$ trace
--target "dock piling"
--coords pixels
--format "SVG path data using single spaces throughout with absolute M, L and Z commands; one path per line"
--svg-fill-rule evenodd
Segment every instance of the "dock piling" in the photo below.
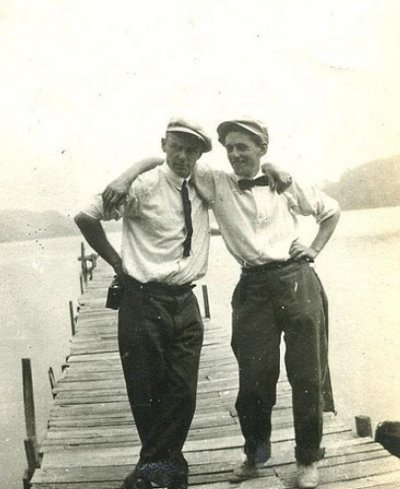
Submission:
M 81 242 L 81 253 L 79 258 L 77 259 L 81 261 L 81 265 L 82 275 L 84 282 L 85 285 L 87 285 L 87 278 L 88 274 L 87 265 L 85 254 L 85 246 L 83 242 Z
M 27 456 L 28 468 L 25 473 L 24 480 L 24 487 L 32 476 L 36 468 L 40 468 L 40 459 L 37 447 L 36 436 L 36 426 L 33 387 L 31 361 L 29 358 L 22 358 L 22 365 L 23 387 L 24 410 L 25 414 L 26 433 L 27 437 L 24 441 L 26 456 Z
M 87 285 L 88 279 L 92 281 L 93 275 L 93 270 L 97 265 L 97 259 L 98 255 L 96 253 L 92 253 L 89 255 L 85 255 L 85 246 L 83 242 L 81 242 L 81 251 L 80 255 L 77 260 L 81 262 L 81 275 L 83 282 L 81 285 L 81 293 L 84 285 Z
M 84 282 L 83 277 L 81 272 L 79 277 L 80 285 L 80 290 L 82 296 L 84 293 Z
M 356 432 L 359 437 L 372 437 L 372 431 L 371 418 L 367 416 L 363 415 L 360 415 L 355 417 L 356 428 Z
M 71 325 L 71 332 L 72 336 L 75 336 L 76 332 L 76 320 L 74 312 L 73 302 L 69 300 L 70 323 Z
M 204 305 L 205 314 L 205 318 L 210 319 L 210 313 L 209 302 L 207 285 L 202 285 L 202 289 Z
M 27 437 L 36 440 L 36 427 L 34 401 L 33 388 L 32 375 L 31 360 L 28 358 L 23 358 L 22 361 L 23 385 L 23 394 L 25 414 L 26 431 Z
M 36 445 L 32 439 L 28 438 L 24 440 L 24 442 L 25 450 L 27 458 L 28 464 L 27 474 L 29 479 L 31 478 L 36 468 L 40 468 L 39 458 L 37 453 L 37 449 Z
M 53 367 L 49 367 L 48 372 L 49 381 L 50 383 L 51 391 L 53 399 L 55 399 L 56 395 L 54 390 L 56 384 L 54 372 L 52 368 Z

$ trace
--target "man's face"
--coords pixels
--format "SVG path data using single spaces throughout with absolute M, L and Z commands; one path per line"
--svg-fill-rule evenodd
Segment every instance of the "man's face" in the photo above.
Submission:
M 166 156 L 166 160 L 169 168 L 182 178 L 188 178 L 191 174 L 197 161 L 200 157 L 203 151 L 202 143 L 194 136 L 190 134 L 175 132 L 177 133 L 167 133 L 166 138 L 162 140 L 162 148 Z
M 242 178 L 253 178 L 258 173 L 260 166 L 260 159 L 266 152 L 266 145 L 258 145 L 251 137 L 251 136 L 239 131 L 233 131 L 228 133 L 225 137 L 224 145 L 226 149 L 228 158 L 236 175 Z

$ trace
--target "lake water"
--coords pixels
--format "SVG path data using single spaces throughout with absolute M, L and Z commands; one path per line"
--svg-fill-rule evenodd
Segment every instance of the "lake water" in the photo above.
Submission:
M 400 420 L 400 326 L 399 322 L 400 262 L 400 207 L 344 212 L 335 235 L 318 259 L 316 268 L 326 288 L 330 301 L 330 358 L 336 405 L 339 415 L 350 424 L 358 413 L 371 416 L 374 425 L 385 419 Z M 80 237 L 41 240 L 0 244 L 1 309 L 0 316 L 1 339 L 0 350 L 3 366 L 0 372 L 0 468 L 2 487 L 20 489 L 26 463 L 23 442 L 25 430 L 22 396 L 21 358 L 32 358 L 38 436 L 43 437 L 52 400 L 47 372 L 49 366 L 53 367 L 56 377 L 60 377 L 60 368 L 69 351 L 70 329 L 68 302 L 79 297 L 79 271 Z M 238 266 L 226 251 L 220 237 L 213 237 L 209 271 L 204 283 L 208 284 L 212 319 L 217 320 L 230 327 L 230 297 L 240 272 Z M 308 224 L 304 226 L 304 238 L 308 237 L 315 229 Z M 113 241 L 118 242 L 118 236 L 113 234 Z
M 26 461 L 23 440 L 25 436 L 25 425 L 23 408 L 21 358 L 31 358 L 32 364 L 38 435 L 41 440 L 45 428 L 50 404 L 52 399 L 47 371 L 51 365 L 54 369 L 56 376 L 60 376 L 60 368 L 69 350 L 70 328 L 68 300 L 73 300 L 75 304 L 79 293 L 79 263 L 77 259 L 80 253 L 80 241 L 79 237 L 7 243 L 0 245 L 0 274 L 2 285 L 0 292 L 1 305 L 0 320 L 1 335 L 0 350 L 3 366 L 0 372 L 0 458 L 1 487 L 13 489 L 21 489 L 23 472 L 26 467 Z

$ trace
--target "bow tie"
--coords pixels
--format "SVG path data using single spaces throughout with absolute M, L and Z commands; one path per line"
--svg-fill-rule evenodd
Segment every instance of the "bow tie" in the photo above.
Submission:
M 266 176 L 261 176 L 255 179 L 244 179 L 238 180 L 238 183 L 240 190 L 244 191 L 252 188 L 255 186 L 268 186 L 269 184 L 268 177 Z

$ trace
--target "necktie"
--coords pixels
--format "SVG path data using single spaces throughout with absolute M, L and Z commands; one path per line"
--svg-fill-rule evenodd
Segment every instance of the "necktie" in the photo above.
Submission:
M 238 183 L 240 190 L 247 190 L 252 188 L 255 186 L 268 186 L 269 184 L 268 177 L 266 176 L 261 176 L 255 179 L 242 179 L 238 181 Z
M 187 186 L 187 181 L 184 179 L 181 190 L 181 195 L 183 207 L 184 216 L 186 231 L 186 237 L 183 244 L 183 256 L 188 257 L 190 253 L 191 243 L 193 232 L 192 222 L 191 217 L 191 203 L 189 197 Z

